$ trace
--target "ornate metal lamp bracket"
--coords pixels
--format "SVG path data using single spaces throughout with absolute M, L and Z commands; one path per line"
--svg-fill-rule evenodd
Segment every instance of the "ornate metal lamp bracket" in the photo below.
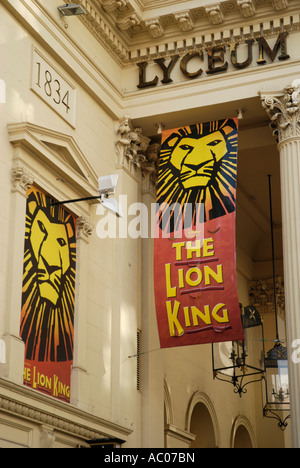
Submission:
M 278 426 L 283 432 L 289 424 L 287 422 L 291 417 L 290 413 L 286 418 L 282 419 L 280 417 L 278 413 L 277 413 L 273 410 L 267 405 L 266 405 L 263 410 L 263 412 L 264 416 L 268 418 L 277 420 L 278 422 Z

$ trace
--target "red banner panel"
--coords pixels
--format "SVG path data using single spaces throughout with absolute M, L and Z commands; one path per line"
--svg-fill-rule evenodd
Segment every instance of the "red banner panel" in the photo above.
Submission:
M 244 339 L 237 290 L 235 230 L 237 162 L 238 142 L 238 119 L 226 119 L 171 130 L 163 132 L 159 171 L 157 197 L 156 228 L 154 246 L 154 273 L 157 320 L 161 347 L 164 348 Z
M 76 256 L 76 219 L 61 206 L 52 206 L 53 200 L 39 189 L 32 187 L 27 194 L 26 228 L 25 233 L 24 262 L 20 335 L 25 344 L 25 355 L 24 384 L 59 399 L 69 402 L 70 398 L 70 386 L 71 368 L 73 360 L 73 334 L 74 312 Z

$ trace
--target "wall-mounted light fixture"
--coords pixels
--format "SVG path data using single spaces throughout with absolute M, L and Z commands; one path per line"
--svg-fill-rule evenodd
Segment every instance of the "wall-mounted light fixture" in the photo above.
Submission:
M 120 207 L 118 203 L 115 199 L 109 199 L 110 194 L 114 194 L 115 192 L 119 177 L 119 175 L 117 174 L 106 176 L 102 176 L 98 178 L 98 196 L 94 196 L 82 198 L 63 201 L 57 202 L 52 203 L 52 205 L 57 205 L 73 203 L 82 201 L 93 200 L 98 199 L 100 204 L 105 208 L 114 213 L 119 217 L 123 217 Z
M 71 16 L 86 15 L 87 13 L 82 6 L 74 3 L 70 3 L 58 7 L 59 12 L 64 16 Z

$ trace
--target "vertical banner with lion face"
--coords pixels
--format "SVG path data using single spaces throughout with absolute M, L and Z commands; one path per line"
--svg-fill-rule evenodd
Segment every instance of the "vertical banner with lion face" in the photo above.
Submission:
M 27 194 L 27 200 L 22 300 L 20 335 L 25 344 L 24 384 L 59 399 L 69 402 L 70 398 L 70 379 L 73 356 L 73 334 L 74 312 L 76 256 L 76 219 L 60 205 L 53 206 L 53 200 L 39 189 L 32 187 Z
M 238 138 L 238 119 L 226 119 L 171 130 L 163 132 L 160 159 L 157 195 L 156 228 L 154 250 L 154 267 L 156 310 L 160 342 L 162 348 L 244 339 L 243 335 L 237 290 L 235 228 Z

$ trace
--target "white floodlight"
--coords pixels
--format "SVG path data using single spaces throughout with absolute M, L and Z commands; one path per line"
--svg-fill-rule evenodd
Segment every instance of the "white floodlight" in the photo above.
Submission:
M 118 174 L 114 174 L 112 175 L 99 177 L 98 180 L 98 191 L 100 194 L 104 194 L 115 193 L 115 190 L 118 182 L 119 176 Z
M 74 3 L 70 3 L 58 7 L 58 9 L 63 16 L 69 16 L 86 15 L 87 13 L 82 6 Z

